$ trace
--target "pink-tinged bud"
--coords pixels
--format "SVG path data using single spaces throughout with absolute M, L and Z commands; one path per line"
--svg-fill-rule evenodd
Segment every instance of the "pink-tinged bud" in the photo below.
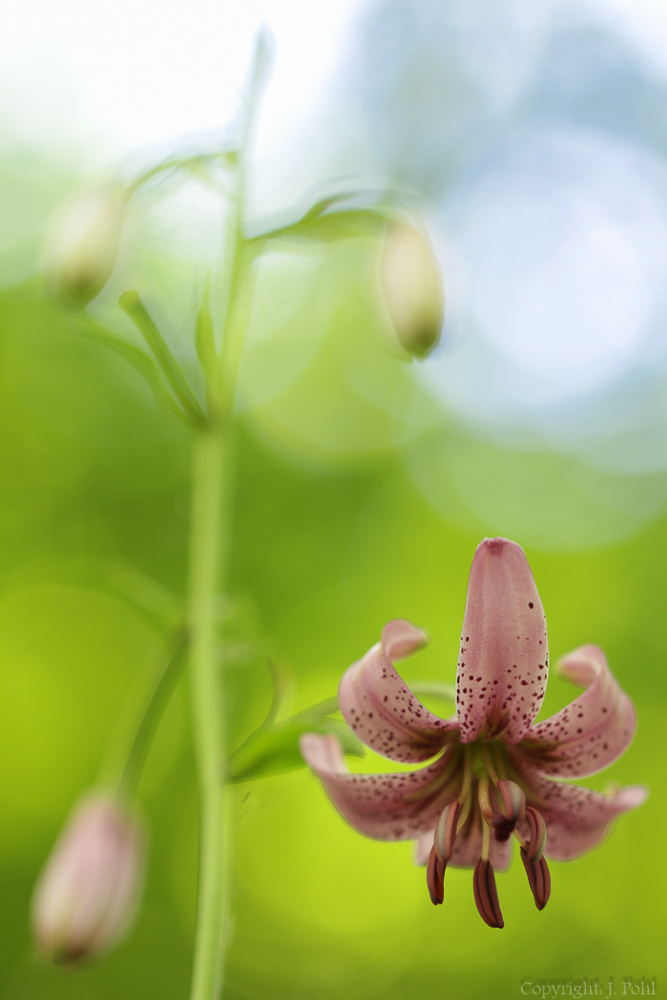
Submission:
M 32 911 L 33 928 L 39 951 L 56 962 L 72 962 L 99 954 L 113 946 L 125 932 L 135 912 L 141 888 L 143 864 L 143 840 L 138 823 L 118 801 L 107 795 L 98 795 L 84 800 L 73 812 L 40 877 L 34 893 Z
M 392 324 L 401 348 L 410 355 L 423 359 L 438 344 L 444 317 L 444 300 L 441 278 L 433 250 L 425 235 L 412 226 L 402 222 L 394 222 L 387 228 L 380 263 L 380 279 Z
M 117 260 L 124 213 L 124 199 L 120 193 L 111 189 L 102 189 L 82 195 L 65 205 L 53 220 L 47 237 L 44 255 L 44 264 L 47 281 L 54 294 L 85 304 L 97 295 L 110 277 Z

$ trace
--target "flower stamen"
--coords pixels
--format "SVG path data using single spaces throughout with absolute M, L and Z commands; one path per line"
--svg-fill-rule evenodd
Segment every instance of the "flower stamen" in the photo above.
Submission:
M 496 835 L 496 839 L 501 842 L 507 841 L 514 830 L 518 819 L 525 809 L 525 795 L 521 787 L 514 782 L 501 778 L 496 786 L 501 800 L 501 813 L 494 816 L 493 825 Z
M 434 905 L 442 904 L 444 899 L 444 876 L 447 862 L 440 858 L 437 852 L 434 844 L 430 854 L 427 866 L 427 884 L 431 900 Z
M 490 836 L 490 825 L 485 821 L 482 826 L 482 860 L 487 861 L 489 856 Z
M 549 869 L 544 855 L 536 862 L 531 862 L 525 849 L 521 847 L 521 855 L 535 903 L 538 910 L 542 910 L 546 905 L 550 896 L 551 886 L 551 881 Z
M 484 858 L 480 858 L 474 870 L 473 883 L 475 900 L 478 911 L 488 926 L 495 928 L 504 928 L 504 922 L 498 899 L 492 862 Z M 488 838 L 488 826 L 484 827 Z
M 435 849 L 440 859 L 446 863 L 452 856 L 454 848 L 454 843 L 458 825 L 458 818 L 461 811 L 461 805 L 457 800 L 443 811 L 435 831 L 434 840 Z
M 481 759 L 490 778 L 494 785 L 498 785 L 499 780 L 500 780 L 492 760 L 490 749 L 481 743 L 478 748 Z
M 464 804 L 469 798 L 473 775 L 473 770 L 471 756 L 471 746 L 464 746 L 464 769 L 462 786 L 458 799 L 459 803 Z
M 530 836 L 527 851 L 528 860 L 535 864 L 541 860 L 546 845 L 547 835 L 546 824 L 540 812 L 532 806 L 525 807 L 525 816 L 529 829 Z
M 489 788 L 489 779 L 486 774 L 482 774 L 479 779 L 478 784 L 478 799 L 481 812 L 486 824 L 492 824 L 496 814 L 490 801 Z

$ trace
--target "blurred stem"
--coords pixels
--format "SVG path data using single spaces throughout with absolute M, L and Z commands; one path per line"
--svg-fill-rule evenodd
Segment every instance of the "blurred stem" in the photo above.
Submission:
M 135 177 L 133 181 L 125 187 L 126 198 L 132 197 L 141 187 L 161 174 L 174 171 L 222 162 L 232 167 L 236 165 L 236 152 L 232 150 L 224 150 L 205 154 L 182 157 L 171 157 L 162 161 Z
M 128 750 L 125 755 L 125 761 L 121 771 L 117 789 L 119 796 L 129 802 L 135 797 L 147 755 L 159 724 L 182 671 L 184 655 L 187 647 L 187 632 L 181 628 L 176 635 L 162 671 L 154 687 Z
M 266 56 L 265 43 L 261 35 L 257 42 L 237 160 L 234 191 L 230 204 L 227 253 L 229 262 L 227 290 L 218 368 L 220 395 L 206 425 L 194 431 L 188 622 L 196 752 L 200 791 L 200 842 L 196 936 L 191 1000 L 219 1000 L 222 988 L 231 845 L 225 835 L 229 825 L 225 810 L 226 763 L 224 668 L 216 656 L 217 598 L 226 583 L 232 500 L 232 420 L 239 364 L 249 316 L 247 280 L 251 261 L 243 231 L 245 155 Z M 212 395 L 218 395 L 218 377 L 206 379 Z
M 189 599 L 188 618 L 190 641 L 190 663 L 195 731 L 195 743 L 200 785 L 200 843 L 197 920 L 192 995 L 192 1000 L 215 1000 L 221 993 L 224 940 L 225 878 L 225 776 L 222 762 L 226 760 L 225 742 L 223 674 L 216 656 L 217 598 L 224 581 L 228 538 L 227 528 L 230 496 L 229 461 L 230 441 L 226 425 L 219 424 L 194 434 Z
M 200 843 L 196 937 L 191 1000 L 218 1000 L 222 992 L 230 852 L 225 805 L 226 764 L 224 664 L 218 663 L 216 627 L 217 616 L 216 597 L 225 587 L 232 493 L 232 419 L 238 366 L 226 360 L 240 352 L 246 331 L 241 323 L 236 322 L 237 300 L 244 283 L 243 251 L 244 241 L 241 226 L 241 176 L 231 212 L 230 241 L 231 264 L 221 352 L 218 362 L 221 391 L 206 428 L 194 432 L 189 606 L 188 621 L 191 645 L 190 662 L 193 697 L 195 738 L 200 790 Z M 217 393 L 217 379 L 207 382 L 212 394 Z

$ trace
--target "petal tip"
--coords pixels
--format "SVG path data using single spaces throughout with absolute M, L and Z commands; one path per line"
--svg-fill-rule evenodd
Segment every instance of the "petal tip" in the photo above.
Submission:
M 626 810 L 634 809 L 642 805 L 649 797 L 649 790 L 647 786 L 641 785 L 632 785 L 621 788 L 614 797 L 615 802 L 620 805 Z
M 381 645 L 385 654 L 391 661 L 399 660 L 424 647 L 430 641 L 427 632 L 404 619 L 392 619 L 383 628 L 381 638 Z
M 525 557 L 522 547 L 517 543 L 507 538 L 500 536 L 490 538 L 485 538 L 479 543 L 475 552 L 475 558 L 481 555 L 486 554 L 498 557 L 509 551 L 513 551 L 518 552 Z

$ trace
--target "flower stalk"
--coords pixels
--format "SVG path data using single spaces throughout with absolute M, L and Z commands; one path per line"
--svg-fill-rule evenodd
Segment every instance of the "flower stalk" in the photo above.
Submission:
M 230 445 L 228 432 L 223 424 L 195 433 L 193 445 L 193 473 L 188 621 L 190 640 L 190 664 L 197 764 L 200 784 L 200 847 L 197 927 L 191 1000 L 211 1000 L 220 995 L 224 938 L 225 881 L 224 875 L 225 781 L 223 763 L 225 759 L 224 698 L 222 675 L 216 651 L 217 598 L 224 580 L 228 545 L 228 516 L 230 497 Z

